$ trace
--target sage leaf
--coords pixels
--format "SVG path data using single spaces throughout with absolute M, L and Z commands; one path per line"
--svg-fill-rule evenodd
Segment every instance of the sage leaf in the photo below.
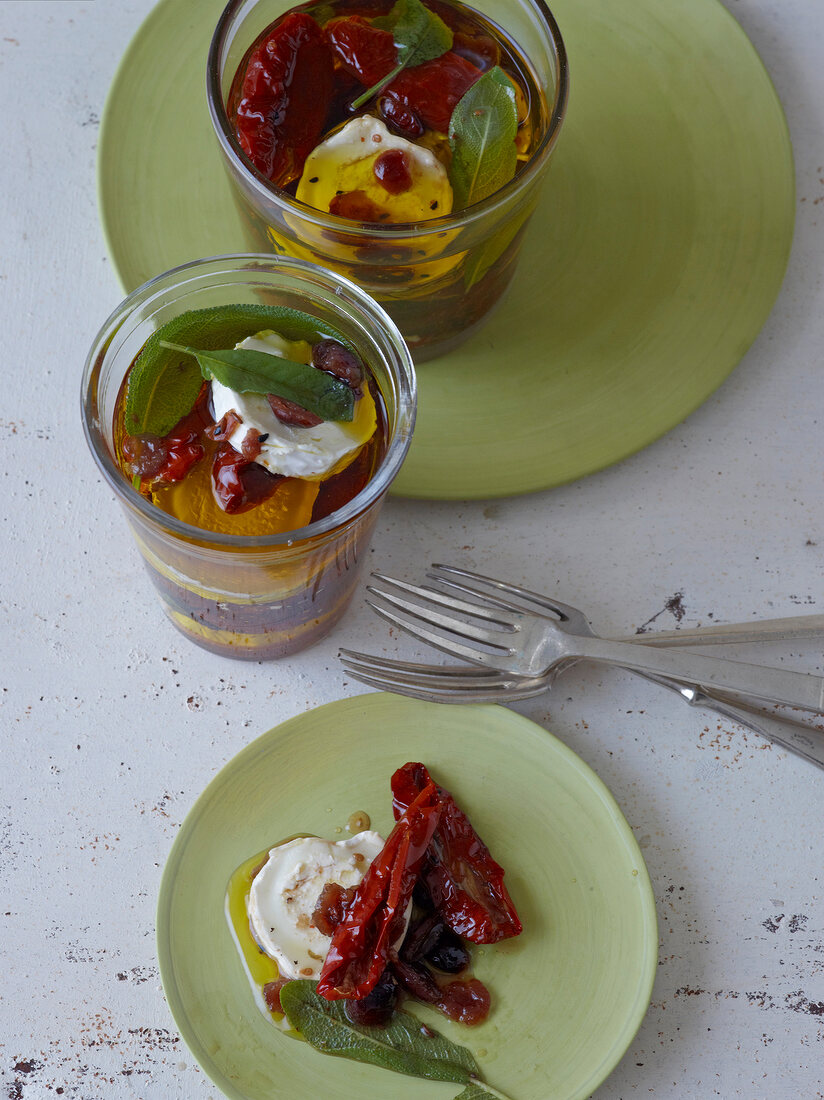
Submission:
M 203 379 L 199 366 L 190 356 L 184 356 L 163 346 L 164 342 L 193 345 L 208 351 L 235 343 L 262 329 L 274 328 L 287 339 L 314 342 L 320 337 L 328 336 L 347 343 L 336 330 L 308 314 L 286 307 L 257 304 L 228 304 L 221 306 L 183 312 L 162 326 L 151 335 L 138 356 L 129 374 L 125 410 L 125 430 L 130 435 L 151 434 L 163 437 L 191 410 L 197 398 Z
M 501 67 L 495 66 L 482 75 L 467 91 L 454 108 L 449 127 L 449 140 L 452 153 L 449 176 L 453 190 L 456 208 L 464 208 L 489 196 L 513 178 L 517 164 L 517 150 L 515 145 L 518 123 L 515 88 Z
M 274 394 L 297 404 L 325 420 L 336 421 L 352 421 L 354 413 L 354 394 L 351 388 L 333 376 L 312 366 L 263 352 L 245 349 L 206 350 L 161 341 L 161 347 L 196 357 L 203 379 L 213 379 L 237 393 Z
M 430 10 L 419 0 L 397 0 L 387 16 L 373 20 L 374 25 L 392 32 L 397 50 L 398 65 L 380 81 L 352 102 L 352 108 L 357 109 L 385 88 L 403 69 L 416 66 L 441 56 L 451 48 L 453 41 L 453 32 L 440 17 Z
M 532 212 L 530 206 L 504 225 L 488 239 L 470 252 L 466 261 L 463 274 L 465 289 L 468 290 L 483 279 L 486 274 L 502 255 L 519 234 Z
M 303 980 L 289 982 L 280 991 L 281 1004 L 291 1025 L 313 1046 L 321 1052 L 375 1065 L 404 1074 L 430 1079 L 468 1084 L 479 1077 L 479 1070 L 474 1057 L 469 1050 L 424 1027 L 419 1019 L 404 1011 L 397 1011 L 386 1028 L 369 1027 L 354 1024 L 346 1017 L 343 1000 L 328 1001 L 316 993 L 314 983 Z

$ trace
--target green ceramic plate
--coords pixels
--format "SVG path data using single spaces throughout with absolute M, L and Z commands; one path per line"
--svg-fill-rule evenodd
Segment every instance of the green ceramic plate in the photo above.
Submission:
M 768 75 L 742 29 L 716 0 L 557 0 L 552 5 L 568 47 L 572 76 L 569 111 L 513 288 L 489 325 L 459 351 L 420 368 L 417 433 L 394 490 L 403 495 L 434 498 L 482 498 L 548 488 L 604 467 L 649 444 L 700 405 L 735 367 L 765 321 L 782 281 L 791 242 L 794 212 L 793 162 L 785 118 Z M 246 249 L 208 118 L 204 91 L 206 49 L 224 0 L 161 0 L 132 42 L 114 81 L 104 116 L 99 152 L 99 196 L 103 223 L 115 269 L 127 291 L 170 266 L 204 255 Z
M 301 832 L 334 837 L 355 810 L 365 810 L 385 836 L 392 823 L 389 778 L 406 760 L 421 760 L 451 789 L 503 866 L 526 931 L 516 940 L 482 949 L 474 970 L 490 986 L 495 1006 L 487 1022 L 476 1029 L 461 1028 L 421 1009 L 416 1012 L 475 1051 L 487 1080 L 516 1100 L 584 1100 L 611 1071 L 630 1043 L 648 1006 L 657 960 L 656 916 L 649 878 L 631 830 L 604 784 L 574 753 L 536 724 L 500 706 L 443 707 L 385 694 L 371 694 L 329 704 L 287 721 L 240 752 L 213 780 L 189 813 L 173 846 L 163 878 L 158 909 L 158 947 L 164 990 L 180 1032 L 203 1069 L 228 1096 L 241 1100 L 318 1097 L 328 1100 L 448 1100 L 460 1087 L 431 1083 L 325 1056 L 278 1031 L 257 1009 L 223 916 L 224 893 L 229 876 L 242 861 L 281 838 Z

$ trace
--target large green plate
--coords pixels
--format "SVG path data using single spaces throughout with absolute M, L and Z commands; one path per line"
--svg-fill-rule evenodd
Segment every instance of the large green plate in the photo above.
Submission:
M 203 1069 L 227 1095 L 238 1100 L 321 1097 L 325 1100 L 435 1100 L 457 1095 L 458 1086 L 431 1083 L 325 1056 L 278 1031 L 257 1009 L 223 916 L 224 893 L 229 876 L 242 861 L 281 838 L 303 832 L 333 837 L 355 810 L 367 811 L 379 832 L 392 828 L 390 776 L 404 761 L 421 759 L 456 796 L 507 871 L 507 882 L 526 929 L 516 940 L 482 949 L 474 970 L 491 988 L 494 1009 L 485 1025 L 469 1030 L 431 1015 L 426 1019 L 475 1051 L 487 1080 L 516 1100 L 584 1100 L 611 1071 L 630 1043 L 648 1006 L 657 960 L 656 917 L 649 878 L 631 830 L 604 784 L 574 753 L 536 724 L 504 708 L 491 706 L 444 707 L 384 694 L 371 694 L 325 705 L 286 722 L 241 751 L 213 780 L 190 811 L 173 846 L 163 877 L 158 909 L 158 945 L 163 987 L 180 1032 Z
M 394 491 L 414 497 L 477 498 L 548 488 L 618 461 L 656 439 L 704 401 L 742 358 L 769 313 L 783 277 L 791 241 L 794 212 L 793 164 L 785 118 L 768 75 L 743 31 L 717 0 L 556 0 L 552 5 L 569 49 L 572 78 L 569 111 L 510 296 L 485 329 L 455 354 L 421 367 L 417 432 Z M 223 0 L 161 0 L 130 45 L 108 97 L 99 149 L 99 194 L 103 223 L 115 268 L 127 290 L 177 263 L 204 255 L 247 248 L 212 134 L 205 101 L 205 56 Z

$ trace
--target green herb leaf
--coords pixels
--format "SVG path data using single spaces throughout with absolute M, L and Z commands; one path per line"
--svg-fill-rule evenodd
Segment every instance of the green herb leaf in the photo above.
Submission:
M 487 240 L 470 251 L 465 263 L 463 275 L 465 288 L 468 290 L 482 279 L 493 265 L 503 254 L 524 227 L 532 212 L 532 205 L 522 212 L 505 224 Z
M 161 347 L 196 357 L 203 378 L 217 381 L 237 393 L 274 394 L 297 404 L 325 420 L 336 421 L 352 421 L 354 413 L 354 394 L 351 388 L 333 376 L 314 367 L 268 353 L 246 349 L 204 350 L 161 341 Z
M 403 1010 L 395 1013 L 387 1028 L 368 1027 L 354 1024 L 346 1017 L 343 1000 L 329 1001 L 316 993 L 314 983 L 307 981 L 291 981 L 280 990 L 281 1003 L 291 1025 L 302 1033 L 305 1039 L 321 1052 L 375 1065 L 404 1074 L 430 1079 L 469 1084 L 479 1077 L 479 1069 L 471 1052 L 423 1026 L 420 1020 Z
M 416 66 L 441 56 L 451 48 L 453 41 L 453 32 L 440 17 L 430 10 L 419 0 L 397 0 L 387 16 L 373 20 L 374 25 L 392 32 L 397 49 L 398 65 L 380 81 L 365 92 L 352 103 L 352 108 L 357 109 L 385 88 L 403 69 Z
M 129 435 L 151 434 L 163 437 L 192 409 L 204 379 L 197 363 L 190 357 L 164 347 L 164 343 L 196 345 L 205 350 L 212 350 L 241 340 L 265 328 L 274 328 L 287 339 L 313 342 L 325 335 L 347 343 L 337 331 L 310 315 L 289 308 L 256 304 L 231 304 L 207 309 L 186 311 L 169 321 L 149 337 L 129 375 L 125 413 L 125 430 Z
M 467 91 L 454 108 L 449 127 L 449 138 L 452 154 L 449 176 L 453 190 L 456 208 L 461 209 L 488 197 L 514 177 L 517 161 L 516 138 L 518 123 L 515 88 L 501 67 L 495 66 L 478 79 Z

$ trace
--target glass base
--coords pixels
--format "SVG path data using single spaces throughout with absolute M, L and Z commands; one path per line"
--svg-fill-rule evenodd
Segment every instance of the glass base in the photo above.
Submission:
M 219 656 L 237 660 L 256 661 L 274 660 L 289 656 L 306 649 L 325 637 L 337 623 L 348 606 L 348 599 L 344 604 L 322 618 L 315 619 L 292 628 L 276 629 L 259 634 L 242 634 L 235 631 L 215 629 L 207 626 L 193 617 L 184 614 L 162 601 L 164 612 L 173 625 L 191 642 Z

